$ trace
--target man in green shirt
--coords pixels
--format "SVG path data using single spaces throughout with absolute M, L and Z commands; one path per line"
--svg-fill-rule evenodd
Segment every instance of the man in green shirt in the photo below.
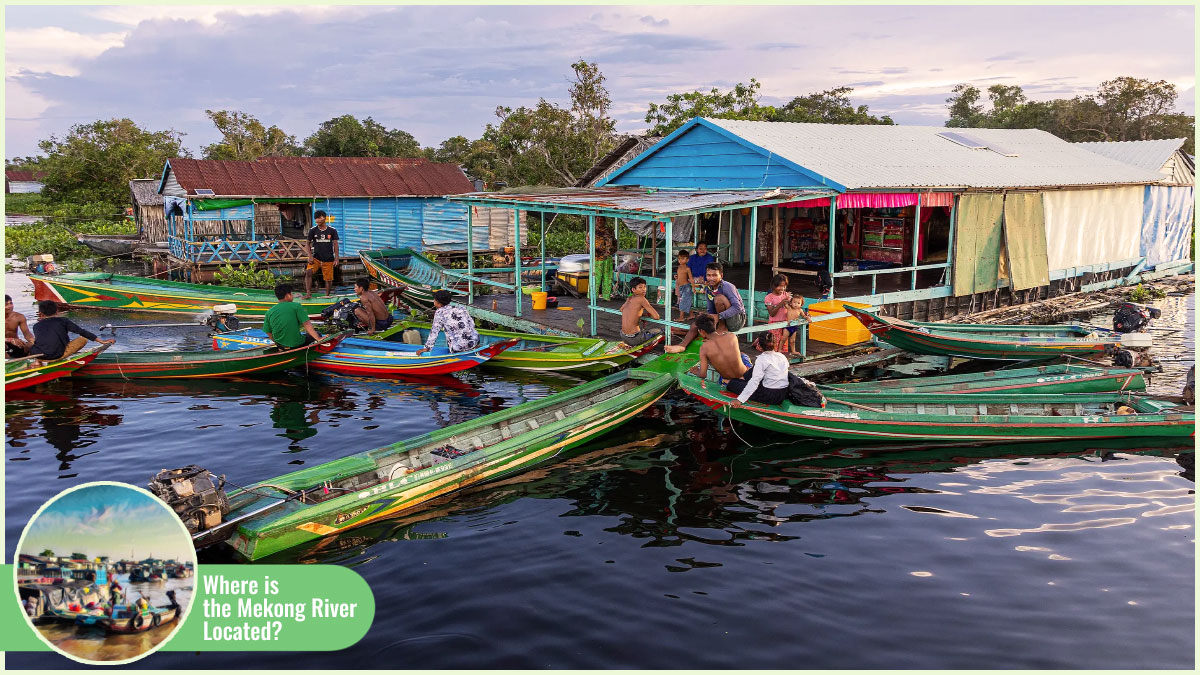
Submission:
M 313 342 L 320 339 L 306 312 L 301 304 L 293 302 L 293 290 L 290 284 L 282 283 L 275 287 L 275 293 L 280 302 L 268 310 L 264 317 L 263 331 L 282 349 L 293 349 Z

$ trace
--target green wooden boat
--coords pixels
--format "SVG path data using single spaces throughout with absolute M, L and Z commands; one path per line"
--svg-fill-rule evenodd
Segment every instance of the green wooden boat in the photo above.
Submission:
M 484 362 L 485 367 L 505 368 L 532 371 L 568 371 L 576 373 L 597 373 L 625 366 L 639 356 L 650 351 L 662 340 L 660 336 L 637 345 L 594 338 L 555 336 L 481 329 L 477 331 L 483 345 L 514 339 L 520 342 Z M 428 322 L 402 321 L 371 337 L 396 342 L 401 341 L 404 331 L 411 329 L 418 330 L 422 344 L 428 338 L 430 327 Z M 444 338 L 439 336 L 439 341 L 444 345 Z
M 933 377 L 915 377 L 867 382 L 828 384 L 821 385 L 821 389 L 831 396 L 883 393 L 927 393 L 936 392 L 959 393 L 1021 393 L 1025 392 L 1052 393 L 1087 393 L 1117 391 L 1144 391 L 1146 387 L 1143 371 L 1138 369 L 1108 368 L 1069 364 L 1055 365 Z
M 1104 438 L 1189 437 L 1195 433 L 1194 409 L 1126 392 L 1083 394 L 1021 394 L 897 393 L 875 394 L 853 400 L 831 400 L 825 408 L 799 407 L 788 402 L 775 406 L 751 402 L 738 409 L 729 404 L 736 398 L 715 384 L 686 373 L 680 376 L 680 386 L 692 396 L 738 423 L 793 435 L 828 438 L 879 441 L 914 440 L 949 441 L 987 441 Z M 1135 412 L 1118 415 L 1117 409 L 1125 405 Z
M 5 360 L 6 372 L 5 391 L 10 392 L 32 387 L 38 384 L 71 375 L 95 359 L 111 345 L 102 344 L 78 351 L 69 356 L 52 361 L 44 361 L 34 356 Z
M 685 354 L 663 356 L 644 368 L 621 371 L 551 396 L 379 448 L 253 484 L 228 494 L 228 512 L 219 525 L 199 529 L 212 522 L 190 512 L 188 504 L 168 501 L 192 531 L 196 548 L 227 542 L 240 557 L 255 560 L 301 544 L 391 516 L 467 486 L 506 476 L 548 459 L 620 425 L 658 400 L 674 385 L 676 373 L 695 363 L 695 355 Z M 150 486 L 156 494 L 171 495 L 160 474 Z M 190 467 L 183 471 L 190 477 L 206 470 Z
M 887 317 L 847 305 L 846 311 L 856 318 L 879 340 L 916 354 L 945 355 L 971 358 L 1005 360 L 1040 360 L 1067 356 L 1094 357 L 1103 355 L 1121 346 L 1121 334 L 1114 331 L 1079 325 L 1026 326 L 1022 325 L 954 324 L 913 322 Z
M 306 365 L 334 347 L 351 332 L 323 336 L 321 340 L 295 349 L 282 350 L 275 346 L 264 346 L 231 352 L 210 350 L 198 351 L 158 351 L 112 352 L 100 355 L 75 373 L 76 377 L 122 379 L 161 379 L 165 378 L 204 379 L 240 377 L 271 373 Z
M 359 250 L 360 258 L 370 277 L 382 286 L 401 289 L 398 294 L 408 302 L 420 308 L 429 308 L 433 306 L 432 294 L 436 290 L 449 287 L 460 287 L 464 282 L 455 282 L 448 285 L 444 267 L 411 248 L 393 248 L 395 249 Z
M 52 300 L 64 306 L 96 308 L 172 314 L 201 314 L 218 305 L 235 304 L 237 316 L 244 318 L 262 317 L 268 309 L 278 302 L 272 289 L 257 289 L 186 283 L 132 276 L 103 273 L 69 273 L 54 275 L 28 275 L 33 283 L 36 300 Z M 309 300 L 302 300 L 297 293 L 296 299 L 311 316 L 319 316 L 322 309 L 343 298 L 355 300 L 356 296 L 352 294 L 329 297 L 318 295 Z

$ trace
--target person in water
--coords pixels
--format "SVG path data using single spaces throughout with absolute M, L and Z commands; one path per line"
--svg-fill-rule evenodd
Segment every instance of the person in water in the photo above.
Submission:
M 393 322 L 393 317 L 386 304 L 375 291 L 370 290 L 370 280 L 366 277 L 359 277 L 355 283 L 355 290 L 362 306 L 353 310 L 360 326 L 366 327 L 369 334 L 384 330 L 391 326 Z
M 29 348 L 33 342 L 33 337 L 25 315 L 14 311 L 14 304 L 12 299 L 9 295 L 5 295 L 5 349 L 7 358 L 19 358 L 30 355 Z
M 38 322 L 33 326 L 34 340 L 29 349 L 29 353 L 46 361 L 54 361 L 78 352 L 90 340 L 103 344 L 112 344 L 116 341 L 112 339 L 101 340 L 91 332 L 79 326 L 69 319 L 58 315 L 58 304 L 52 300 L 43 300 L 38 303 Z M 70 332 L 81 336 L 73 339 L 69 336 Z
M 642 328 L 643 313 L 648 313 L 654 320 L 661 317 L 646 297 L 647 287 L 646 281 L 640 277 L 634 277 L 630 283 L 631 293 L 621 308 L 621 328 L 620 333 L 623 342 L 630 346 L 637 346 L 657 337 L 659 332 Z

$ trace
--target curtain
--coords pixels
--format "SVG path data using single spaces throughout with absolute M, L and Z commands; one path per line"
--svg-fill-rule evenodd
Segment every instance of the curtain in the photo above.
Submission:
M 1079 190 L 1047 191 L 1043 198 L 1049 270 L 1060 270 L 1079 266 L 1133 259 L 1139 257 L 1143 204 L 1144 186 L 1123 187 Z
M 1004 225 L 1003 229 L 1007 268 L 1013 290 L 1022 290 L 1049 284 L 1046 233 L 1042 193 L 1012 193 L 1006 195 L 1003 211 Z
M 965 194 L 960 197 L 957 213 L 957 229 L 952 278 L 952 290 L 955 295 L 964 295 L 996 289 L 999 272 L 1000 250 L 1002 244 L 1003 194 Z

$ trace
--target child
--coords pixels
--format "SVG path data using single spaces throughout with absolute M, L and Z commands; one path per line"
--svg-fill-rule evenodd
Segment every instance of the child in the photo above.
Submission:
M 657 337 L 659 332 L 641 328 L 642 312 L 648 313 L 654 320 L 661 317 L 646 298 L 647 284 L 643 278 L 637 276 L 630 282 L 631 294 L 621 308 L 622 319 L 621 328 L 621 335 L 623 342 L 630 346 L 637 346 Z
M 684 322 L 692 316 L 693 302 L 693 291 L 692 287 L 693 277 L 688 265 L 689 255 L 687 249 L 681 249 L 677 257 L 678 263 L 675 280 L 680 322 Z
M 794 321 L 801 318 L 805 320 L 809 320 L 809 315 L 803 308 L 804 297 L 797 296 L 790 297 L 787 305 L 785 309 L 785 318 L 789 321 Z M 797 355 L 800 353 L 796 346 L 796 334 L 798 330 L 799 326 L 788 326 L 786 329 L 788 335 L 786 345 L 787 355 Z
M 775 274 L 771 280 L 772 292 L 766 296 L 764 301 L 768 315 L 768 323 L 774 323 L 786 320 L 786 306 L 793 296 L 787 292 L 788 278 L 782 274 Z M 781 347 L 785 344 L 786 334 L 784 329 L 776 329 L 770 332 L 774 334 L 774 341 L 777 346 Z M 761 339 L 755 342 L 758 351 L 762 351 Z

